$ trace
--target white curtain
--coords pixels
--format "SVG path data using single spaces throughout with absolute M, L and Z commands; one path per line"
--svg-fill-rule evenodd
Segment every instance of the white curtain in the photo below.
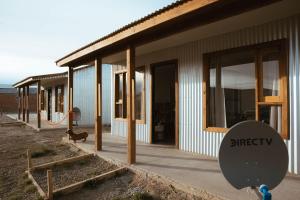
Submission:
M 216 80 L 215 99 L 215 103 L 216 111 L 215 109 L 216 123 L 216 127 L 222 127 L 227 128 L 226 118 L 226 114 L 225 97 L 225 92 L 223 87 L 222 89 L 221 80 L 221 68 L 219 65 L 216 70 Z
M 269 80 L 270 86 L 267 87 L 272 89 L 272 96 L 277 96 L 279 92 L 279 66 L 278 61 L 270 61 L 268 62 L 264 62 L 264 69 L 267 68 L 266 72 L 267 71 L 268 72 L 267 76 Z M 270 111 L 270 118 L 269 120 L 270 124 L 268 124 L 278 132 L 282 131 L 281 130 L 281 107 L 279 106 L 271 106 Z

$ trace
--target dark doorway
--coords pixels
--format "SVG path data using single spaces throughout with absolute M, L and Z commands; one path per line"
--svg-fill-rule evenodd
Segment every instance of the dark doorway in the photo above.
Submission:
M 151 65 L 152 69 L 152 117 L 152 143 L 161 144 L 177 145 L 176 128 L 176 124 L 177 122 L 176 117 L 177 110 L 176 112 L 177 102 L 177 91 L 177 61 L 170 61 Z
M 47 117 L 48 121 L 51 121 L 52 119 L 52 89 L 48 89 L 47 92 L 48 96 L 47 94 L 47 103 L 48 101 L 47 110 Z

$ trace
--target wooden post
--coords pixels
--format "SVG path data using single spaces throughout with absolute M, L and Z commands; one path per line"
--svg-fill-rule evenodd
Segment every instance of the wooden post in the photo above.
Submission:
M 31 153 L 30 149 L 27 149 L 27 160 L 28 162 L 27 163 L 28 171 L 29 173 L 32 167 Z
M 26 122 L 29 123 L 29 112 L 30 114 L 29 107 L 29 94 L 30 96 L 29 91 L 29 85 L 27 85 L 26 88 Z
M 41 128 L 41 86 L 40 81 L 37 81 L 37 97 L 36 95 L 37 101 L 37 127 L 40 128 Z
M 25 85 L 22 89 L 22 121 L 26 122 L 25 121 Z
M 72 130 L 73 126 L 73 68 L 71 67 L 69 67 L 68 74 L 68 130 Z
M 95 61 L 95 142 L 97 152 L 102 150 L 102 62 L 101 58 L 96 58 Z
M 22 119 L 21 118 L 21 90 L 19 86 L 18 88 L 18 120 Z
M 52 174 L 52 170 L 47 170 L 47 180 L 48 190 L 47 197 L 48 195 L 48 200 L 52 200 L 53 198 L 53 189 Z
M 135 125 L 136 125 L 134 115 L 135 110 L 134 109 L 134 105 L 135 93 L 134 89 L 135 79 L 135 48 L 131 46 L 126 50 L 127 71 L 127 119 L 128 127 L 127 125 L 128 143 L 128 164 L 132 164 L 136 162 L 136 144 Z

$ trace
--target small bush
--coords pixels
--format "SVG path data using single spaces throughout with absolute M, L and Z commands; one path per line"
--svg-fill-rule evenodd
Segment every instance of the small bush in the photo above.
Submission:
M 32 150 L 31 155 L 32 158 L 36 158 L 45 156 L 50 155 L 55 155 L 55 154 L 54 150 L 48 148 L 44 146 L 42 146 L 37 148 L 36 148 Z
M 9 196 L 8 199 L 9 200 L 22 200 L 23 198 L 24 197 L 20 194 L 13 194 Z
M 31 185 L 32 184 L 32 180 L 28 178 L 24 180 L 25 185 Z
M 150 194 L 146 193 L 142 193 L 138 192 L 139 193 L 135 193 L 132 198 L 132 200 L 153 200 L 153 198 Z
M 89 180 L 91 181 L 86 182 L 84 186 L 85 187 L 91 189 L 93 189 L 97 187 L 97 181 L 93 180 Z
M 24 190 L 26 193 L 32 193 L 36 191 L 36 187 L 33 185 L 27 185 Z

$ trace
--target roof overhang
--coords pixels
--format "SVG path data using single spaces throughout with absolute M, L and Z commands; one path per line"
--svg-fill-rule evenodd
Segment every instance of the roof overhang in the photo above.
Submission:
M 66 72 L 62 72 L 64 73 L 59 73 L 49 74 L 34 76 L 28 77 L 14 84 L 13 85 L 14 88 L 17 88 L 33 84 L 39 81 L 48 80 L 53 80 L 57 79 L 66 78 L 68 77 L 68 73 Z
M 56 61 L 57 66 L 64 66 L 75 67 L 93 61 L 98 56 L 107 56 L 125 50 L 129 45 L 136 46 L 136 47 L 153 41 L 203 25 L 211 23 L 229 17 L 273 3 L 279 1 L 279 0 L 210 0 L 182 0 L 168 6 L 122 28 L 77 50 Z

